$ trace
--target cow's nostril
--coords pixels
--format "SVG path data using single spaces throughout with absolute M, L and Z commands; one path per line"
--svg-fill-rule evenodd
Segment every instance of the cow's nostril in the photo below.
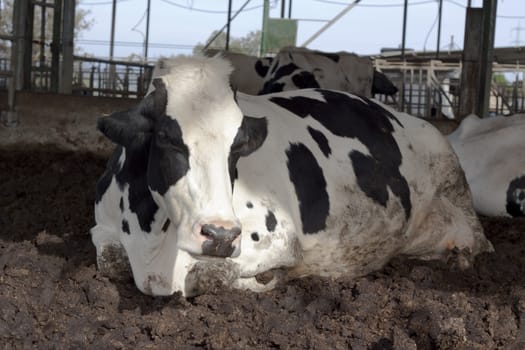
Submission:
M 201 235 L 205 237 L 207 238 L 205 239 L 212 239 L 215 237 L 215 233 L 213 229 L 210 225 L 203 225 L 201 229 Z

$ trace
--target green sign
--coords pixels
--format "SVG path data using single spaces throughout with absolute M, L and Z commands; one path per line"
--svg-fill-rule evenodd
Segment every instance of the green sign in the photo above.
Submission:
M 267 18 L 266 25 L 263 29 L 262 39 L 263 41 L 262 46 L 263 50 L 262 54 L 271 53 L 277 53 L 282 47 L 289 46 L 296 46 L 297 28 L 297 21 L 293 19 L 271 18 Z

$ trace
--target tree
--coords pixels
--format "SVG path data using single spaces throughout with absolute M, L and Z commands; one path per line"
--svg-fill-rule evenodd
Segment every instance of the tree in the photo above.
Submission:
M 41 39 L 42 7 L 37 5 L 34 11 L 33 34 L 33 41 L 38 45 L 42 40 L 44 43 L 46 48 L 48 49 L 53 37 L 53 20 L 54 12 L 52 8 L 47 8 L 45 12 L 45 20 L 44 37 Z M 4 35 L 8 35 L 12 34 L 13 4 L 14 0 L 3 0 L 0 12 L 0 34 Z M 92 27 L 94 20 L 89 18 L 90 11 L 77 7 L 81 0 L 76 0 L 77 6 L 75 16 L 75 28 L 74 35 L 75 39 L 81 37 L 82 33 L 88 30 Z M 0 57 L 9 59 L 10 45 L 7 41 L 0 41 Z M 39 55 L 39 50 L 35 48 L 33 54 L 35 58 Z M 75 46 L 75 50 L 78 54 L 81 50 L 81 48 Z M 67 1 L 71 0 L 63 0 Z
M 250 55 L 257 56 L 259 53 L 260 44 L 261 40 L 261 30 L 249 32 L 245 37 L 238 38 L 230 37 L 229 50 Z M 226 43 L 226 33 L 222 31 L 207 48 L 214 49 L 225 49 Z M 201 52 L 205 45 L 205 44 L 199 42 L 193 49 L 193 53 Z M 206 41 L 206 43 L 210 41 L 216 34 L 217 36 L 218 31 L 213 31 L 209 37 Z

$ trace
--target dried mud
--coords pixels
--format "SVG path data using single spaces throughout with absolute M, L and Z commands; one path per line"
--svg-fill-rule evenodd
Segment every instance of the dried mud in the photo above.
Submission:
M 94 186 L 105 165 L 105 158 L 89 153 L 66 151 L 43 146 L 36 148 L 0 148 L 0 349 L 310 349 L 525 349 L 525 220 L 481 218 L 484 227 L 497 252 L 478 257 L 472 269 L 456 272 L 443 263 L 396 259 L 379 271 L 357 280 L 310 278 L 293 281 L 270 292 L 259 294 L 221 288 L 191 299 L 184 299 L 176 295 L 169 297 L 152 297 L 140 294 L 129 277 L 119 281 L 109 280 L 96 271 L 95 252 L 88 233 L 93 223 Z

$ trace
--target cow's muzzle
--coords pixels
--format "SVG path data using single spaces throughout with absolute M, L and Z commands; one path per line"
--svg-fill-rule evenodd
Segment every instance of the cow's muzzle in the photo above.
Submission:
M 212 224 L 206 224 L 201 226 L 201 235 L 204 236 L 205 240 L 202 244 L 202 249 L 203 255 L 222 257 L 233 257 L 232 255 L 236 249 L 234 242 L 241 234 L 241 228 L 237 226 L 227 229 L 221 226 L 217 226 Z M 237 248 L 237 255 L 238 255 L 239 251 Z M 240 242 L 236 243 L 240 245 Z

